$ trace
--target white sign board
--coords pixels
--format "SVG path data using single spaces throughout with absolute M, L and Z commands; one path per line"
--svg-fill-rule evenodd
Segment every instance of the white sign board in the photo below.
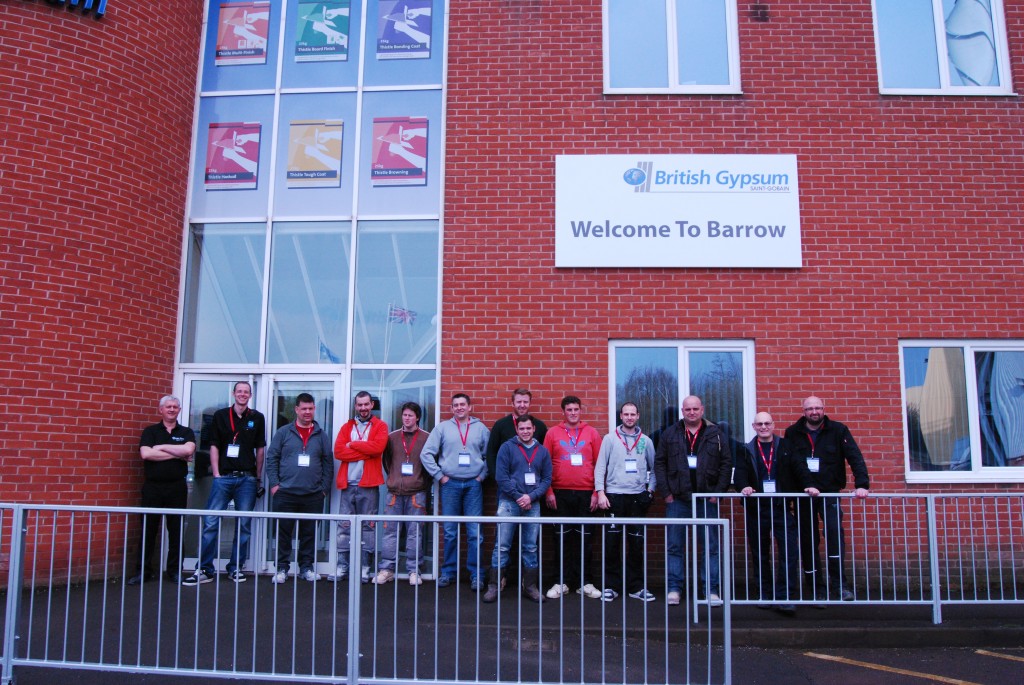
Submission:
M 561 155 L 556 157 L 555 267 L 802 267 L 797 169 L 796 155 L 629 155 Z

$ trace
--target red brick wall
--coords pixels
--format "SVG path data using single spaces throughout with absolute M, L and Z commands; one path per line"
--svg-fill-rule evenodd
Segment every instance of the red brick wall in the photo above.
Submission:
M 202 3 L 180 0 L 161 3 L 157 17 L 130 1 L 109 2 L 105 18 L 52 6 L 41 0 L 14 0 L 0 5 L 0 120 L 4 132 L 0 149 L 0 370 L 0 461 L 2 465 L 3 501 L 136 506 L 142 474 L 136 446 L 142 426 L 157 421 L 156 401 L 172 387 L 183 218 Z
M 875 490 L 906 490 L 897 342 L 907 338 L 1022 338 L 1024 246 L 1019 238 L 1024 199 L 1019 186 L 1024 168 L 1024 112 L 1017 97 L 920 97 L 879 95 L 870 2 L 767 2 L 767 21 L 758 21 L 751 3 L 738 3 L 743 95 L 606 96 L 602 92 L 601 2 L 499 2 L 500 21 L 494 21 L 495 3 L 451 1 L 444 269 L 444 349 L 442 357 L 442 407 L 451 393 L 463 390 L 474 396 L 476 414 L 490 422 L 509 410 L 508 390 L 520 384 L 532 388 L 539 416 L 555 421 L 561 396 L 570 391 L 584 398 L 586 419 L 604 429 L 608 392 L 608 339 L 617 338 L 753 339 L 756 343 L 757 402 L 783 426 L 798 418 L 801 400 L 811 392 L 824 398 L 828 414 L 849 424 L 867 457 Z M 565 153 L 785 153 L 799 156 L 804 268 L 800 269 L 554 269 L 554 156 Z M 1014 83 L 1024 84 L 1024 6 L 1010 2 L 1006 14 Z

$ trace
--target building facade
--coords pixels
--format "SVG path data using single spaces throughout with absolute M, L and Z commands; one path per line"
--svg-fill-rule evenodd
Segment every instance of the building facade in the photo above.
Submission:
M 1014 87 L 1024 79 L 1024 5 L 1016 0 L 864 0 L 859 2 L 601 1 L 340 0 L 333 2 L 165 2 L 156 23 L 111 0 L 101 18 L 40 0 L 20 0 L 1 7 L 3 63 L 5 138 L 1 350 L 6 500 L 134 505 L 141 474 L 135 445 L 161 394 L 179 393 L 196 433 L 214 409 L 229 404 L 231 382 L 247 377 L 272 424 L 286 422 L 295 392 L 314 391 L 320 422 L 334 429 L 349 413 L 353 392 L 368 388 L 391 424 L 402 401 L 420 401 L 432 425 L 456 391 L 472 395 L 475 413 L 489 423 L 507 412 L 511 388 L 529 386 L 537 414 L 551 424 L 564 394 L 582 396 L 586 421 L 607 432 L 622 401 L 640 403 L 643 430 L 653 433 L 691 392 L 704 397 L 709 419 L 728 422 L 734 439 L 749 440 L 755 411 L 772 411 L 779 429 L 799 418 L 802 398 L 814 393 L 856 435 L 878 492 L 1017 489 L 1024 478 L 1022 270 L 1024 113 Z M 598 177 L 621 162 L 620 177 L 648 163 L 700 180 L 704 168 L 728 171 L 738 164 L 793 163 L 785 194 L 798 205 L 783 254 L 755 229 L 715 234 L 701 212 L 716 206 L 718 228 L 770 197 L 679 193 L 665 205 L 692 222 L 660 234 L 607 235 L 594 255 L 572 230 L 613 205 Z

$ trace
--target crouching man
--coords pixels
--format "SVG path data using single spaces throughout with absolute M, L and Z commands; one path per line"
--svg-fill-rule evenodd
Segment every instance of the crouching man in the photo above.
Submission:
M 517 436 L 502 444 L 497 455 L 495 476 L 498 487 L 498 516 L 506 517 L 519 516 L 535 518 L 540 516 L 539 500 L 544 496 L 551 484 L 552 465 L 549 451 L 534 439 L 535 427 L 533 416 L 526 414 L 515 418 Z M 526 523 L 521 526 L 522 560 L 522 593 L 532 601 L 539 603 L 545 601 L 539 589 L 538 568 L 538 551 L 539 523 Z M 495 602 L 504 584 L 503 574 L 509 558 L 509 551 L 517 524 L 503 523 L 498 525 L 498 534 L 487 579 L 487 588 L 482 601 L 489 603 Z

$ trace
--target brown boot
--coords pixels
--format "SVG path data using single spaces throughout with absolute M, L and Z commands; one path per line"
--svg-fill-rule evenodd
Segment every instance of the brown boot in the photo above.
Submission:
M 538 603 L 543 603 L 545 599 L 538 586 L 538 568 L 524 568 L 522 576 L 522 589 L 523 595 L 532 601 Z
M 497 601 L 500 590 L 504 585 L 504 579 L 501 575 L 501 570 L 496 568 L 490 568 L 487 573 L 487 586 L 486 591 L 482 599 L 483 603 L 492 603 Z

